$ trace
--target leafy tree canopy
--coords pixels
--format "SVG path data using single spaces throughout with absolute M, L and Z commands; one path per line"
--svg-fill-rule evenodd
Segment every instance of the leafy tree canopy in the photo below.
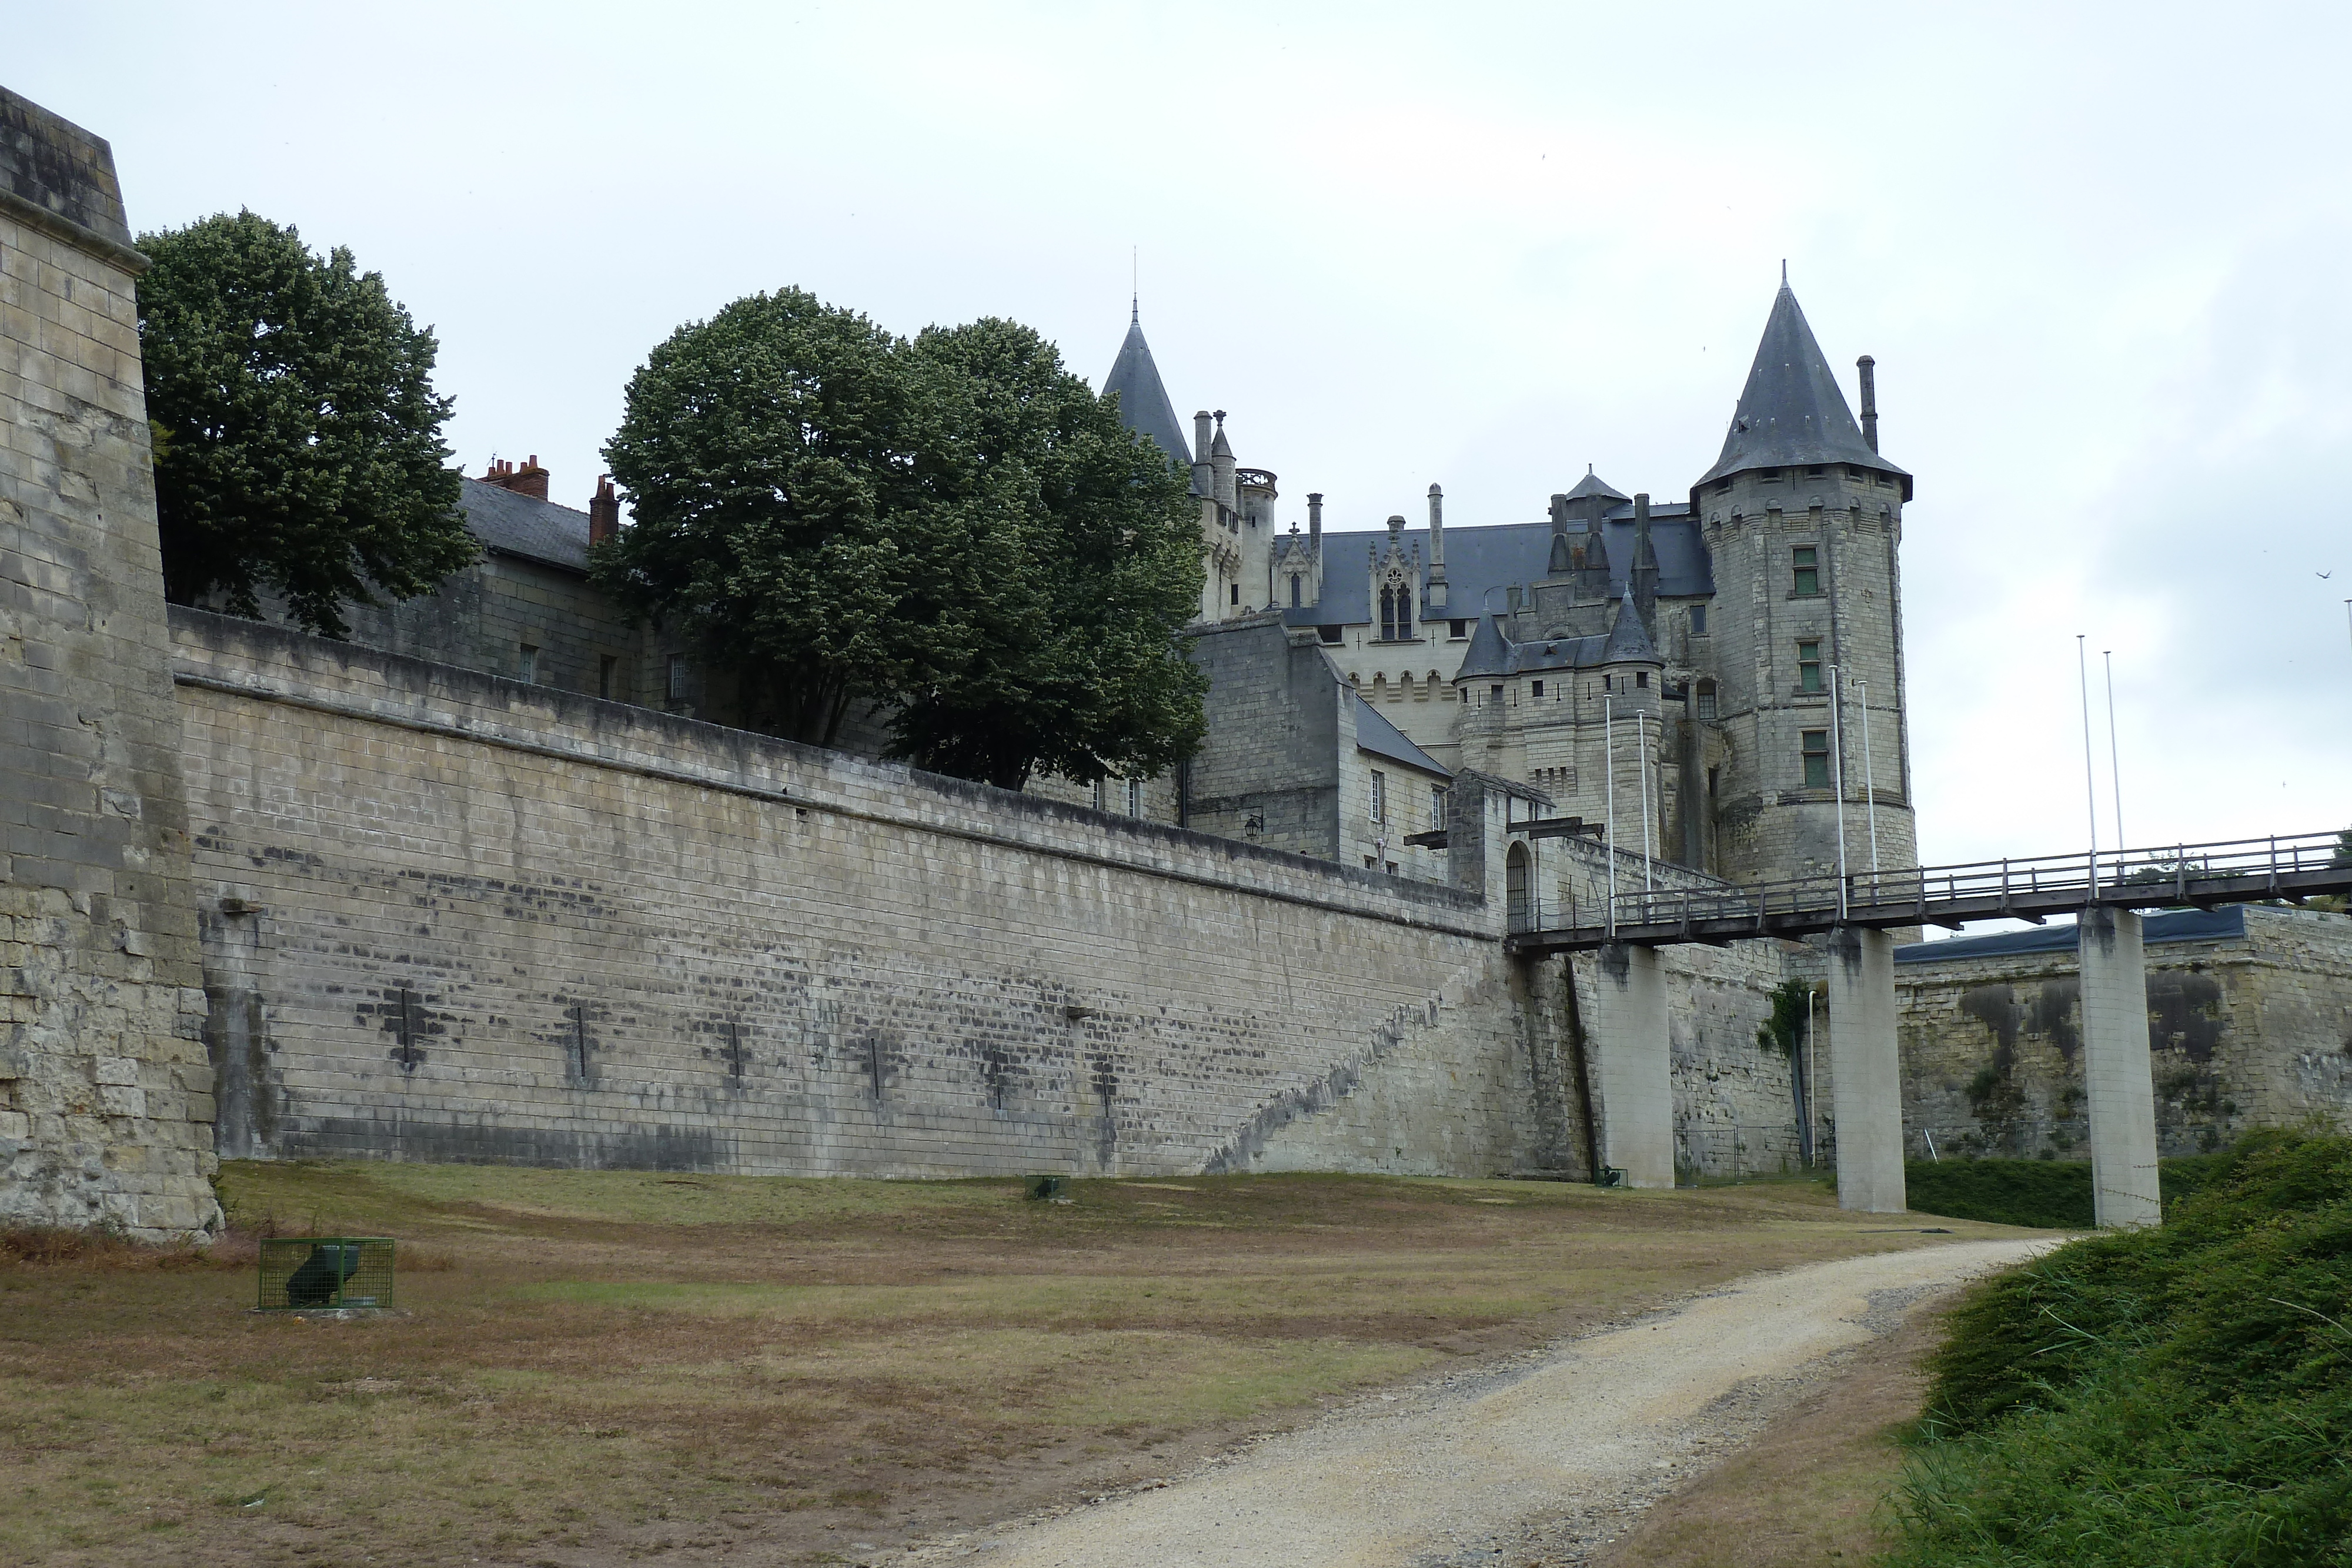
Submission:
M 388 295 L 381 274 L 358 272 L 352 253 L 340 246 L 321 260 L 289 228 L 244 211 L 139 237 L 153 265 L 139 284 L 139 313 L 148 410 L 157 432 L 157 502 L 167 595 L 184 603 L 219 591 L 236 614 L 258 615 L 260 591 L 276 591 L 302 626 L 331 637 L 347 635 L 342 606 L 423 593 L 479 554 L 457 507 L 461 484 L 439 433 L 452 404 L 430 386 L 437 343 Z
M 899 340 L 861 317 L 791 288 L 739 300 L 659 345 L 629 385 L 624 423 L 604 455 L 631 499 L 635 523 L 596 554 L 595 579 L 635 614 L 673 623 L 713 665 L 733 673 L 749 723 L 802 740 L 831 744 L 852 704 L 871 700 L 889 709 L 893 754 L 927 768 L 1016 789 L 1041 767 L 1083 780 L 1160 771 L 1198 745 L 1204 680 L 1177 651 L 1174 635 L 1198 600 L 1201 570 L 1183 475 L 1119 424 L 1116 408 L 1064 369 L 1054 348 L 1027 328 L 994 319 Z

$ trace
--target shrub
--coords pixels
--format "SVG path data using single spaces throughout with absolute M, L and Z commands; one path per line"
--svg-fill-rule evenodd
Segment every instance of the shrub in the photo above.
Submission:
M 2204 1189 L 2172 1205 L 2163 1228 L 2086 1238 L 1980 1287 L 1953 1315 L 1949 1338 L 1935 1358 L 1924 1439 L 1896 1504 L 1904 1542 L 1889 1562 L 1910 1568 L 1961 1564 L 2178 1565 L 2352 1563 L 2352 1138 L 2256 1134 L 2206 1163 Z

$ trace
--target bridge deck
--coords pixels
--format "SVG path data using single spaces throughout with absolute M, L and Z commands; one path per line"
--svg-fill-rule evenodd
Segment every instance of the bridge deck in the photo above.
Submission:
M 2352 893 L 2352 847 L 2343 834 L 2326 832 L 2091 855 L 2051 856 L 1800 879 L 1745 887 L 1623 891 L 1600 907 L 1515 911 L 1507 948 L 1527 956 L 1592 949 L 1613 943 L 1652 946 L 1685 943 L 1721 945 L 1748 937 L 1801 937 L 1850 925 L 1878 928 L 1934 924 L 1958 929 L 1968 922 L 2015 917 L 2035 923 L 2095 905 L 2128 908 L 2200 907 Z

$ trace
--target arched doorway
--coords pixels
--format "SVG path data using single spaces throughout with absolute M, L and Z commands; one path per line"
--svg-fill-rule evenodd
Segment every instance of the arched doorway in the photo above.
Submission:
M 1516 841 L 1510 845 L 1507 858 L 1507 908 L 1509 929 L 1525 930 L 1531 927 L 1530 885 L 1531 882 L 1531 858 L 1525 841 Z

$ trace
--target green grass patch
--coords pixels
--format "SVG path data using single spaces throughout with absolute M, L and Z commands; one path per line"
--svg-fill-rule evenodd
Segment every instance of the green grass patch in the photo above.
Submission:
M 1915 1212 L 2029 1228 L 2089 1230 L 2096 1224 L 2091 1164 L 2087 1161 L 1993 1158 L 1951 1158 L 1936 1161 L 1906 1161 L 1907 1206 Z M 2233 1157 L 2221 1154 L 2166 1159 L 2160 1163 L 2159 1178 L 2163 1203 L 2168 1211 L 2211 1183 Z
M 2074 1568 L 2189 1568 L 2352 1563 L 2352 1138 L 2258 1134 L 2191 1171 L 2202 1190 L 2175 1202 L 2162 1228 L 2085 1238 L 1980 1287 L 1953 1316 L 1951 1336 L 1937 1356 L 1922 1440 L 1896 1503 L 1904 1543 L 1887 1561 L 1896 1568 L 2060 1565 Z

